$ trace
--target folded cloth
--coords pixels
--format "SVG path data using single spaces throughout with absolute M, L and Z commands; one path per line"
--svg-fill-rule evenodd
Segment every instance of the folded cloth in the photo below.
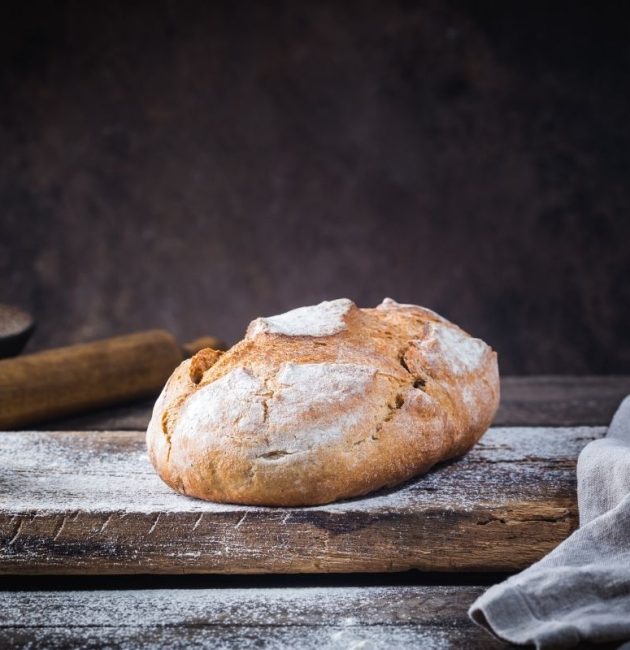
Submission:
M 502 639 L 517 644 L 535 644 L 536 648 L 567 648 L 582 642 L 610 642 L 630 639 L 630 396 L 625 398 L 615 415 L 605 437 L 589 443 L 580 454 L 577 465 L 579 528 L 547 556 L 524 571 L 489 589 L 470 607 L 469 614 L 473 621 Z

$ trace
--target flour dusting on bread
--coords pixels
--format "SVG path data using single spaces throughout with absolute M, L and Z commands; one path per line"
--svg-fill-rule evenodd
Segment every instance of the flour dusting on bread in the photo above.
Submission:
M 243 453 L 252 459 L 278 460 L 289 455 L 328 444 L 344 435 L 348 430 L 369 425 L 370 409 L 365 409 L 364 398 L 388 380 L 377 376 L 375 368 L 353 364 L 319 363 L 286 363 L 279 366 L 277 372 L 261 380 L 248 370 L 239 367 L 197 391 L 187 402 L 181 412 L 175 434 L 179 443 L 184 443 L 190 449 L 206 449 L 247 447 Z M 258 446 L 249 444 L 251 437 L 266 431 L 272 433 L 273 443 Z M 296 429 L 296 420 L 304 424 Z
M 428 308 L 406 303 L 399 303 L 391 298 L 387 297 L 375 308 L 379 310 L 407 310 L 417 312 L 421 312 L 426 315 L 430 315 L 434 320 L 449 324 L 451 323 L 445 318 L 434 311 Z
M 208 435 L 220 442 L 225 441 L 221 434 L 226 428 L 238 436 L 257 433 L 264 422 L 265 416 L 263 400 L 264 383 L 250 371 L 242 367 L 237 367 L 212 383 L 207 384 L 191 395 L 181 410 L 174 436 L 203 436 Z
M 326 301 L 314 306 L 301 307 L 276 316 L 258 318 L 251 323 L 247 332 L 247 337 L 251 338 L 261 333 L 281 334 L 287 336 L 305 336 L 320 337 L 333 335 L 346 329 L 346 324 L 344 318 L 355 306 L 353 302 L 347 299 L 339 299 L 331 301 Z
M 298 450 L 312 449 L 326 445 L 347 435 L 348 431 L 364 428 L 370 424 L 369 420 L 373 411 L 365 406 L 365 397 L 378 391 L 387 380 L 378 376 L 374 368 L 352 364 L 326 363 L 308 363 L 300 364 L 290 363 L 282 365 L 276 377 L 274 394 L 269 413 L 269 426 L 284 440 L 292 439 Z M 302 422 L 302 426 L 296 427 L 296 421 Z
M 439 323 L 429 323 L 426 330 L 426 337 L 422 340 L 414 342 L 424 353 L 425 359 L 428 363 L 435 365 L 444 364 L 448 371 L 456 375 L 473 372 L 481 366 L 488 347 L 482 340 L 471 337 L 458 328 L 451 326 L 446 326 Z

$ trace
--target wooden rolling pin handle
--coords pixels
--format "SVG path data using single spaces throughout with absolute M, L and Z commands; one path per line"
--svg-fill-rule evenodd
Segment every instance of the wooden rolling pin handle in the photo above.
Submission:
M 157 394 L 175 368 L 184 358 L 206 347 L 222 347 L 217 339 L 210 337 L 195 340 L 181 348 L 170 333 L 162 330 L 154 330 L 51 350 L 9 359 L 0 360 L 0 429 L 20 428 L 27 425 Z

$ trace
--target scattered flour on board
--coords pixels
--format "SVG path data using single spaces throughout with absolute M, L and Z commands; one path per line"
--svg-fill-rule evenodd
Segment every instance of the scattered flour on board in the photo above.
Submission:
M 252 338 L 258 334 L 263 333 L 281 334 L 287 336 L 311 336 L 316 337 L 332 335 L 347 329 L 344 317 L 355 305 L 351 300 L 343 298 L 331 301 L 325 301 L 317 305 L 298 308 L 276 316 L 258 318 L 249 325 L 247 332 L 247 338 Z
M 179 495 L 168 488 L 155 473 L 147 457 L 143 433 L 127 431 L 90 434 L 66 432 L 3 432 L 0 450 L 0 511 L 13 514 L 75 513 L 79 511 L 109 513 L 190 513 L 195 515 L 233 512 L 237 519 L 246 512 L 267 511 L 291 524 L 293 513 L 313 510 L 331 513 L 393 511 L 410 508 L 474 509 L 485 501 L 506 500 L 529 497 L 521 492 L 552 490 L 562 476 L 554 477 L 547 467 L 555 460 L 575 459 L 587 443 L 605 434 L 606 427 L 571 427 L 559 428 L 537 427 L 491 428 L 472 451 L 457 461 L 441 466 L 393 490 L 380 491 L 368 496 L 310 508 L 260 508 L 207 502 Z M 480 490 L 470 490 L 475 484 Z
M 421 647 L 430 650 L 453 647 L 465 642 L 469 634 L 466 629 L 444 629 L 444 620 L 466 622 L 465 603 L 470 602 L 483 591 L 478 587 L 404 586 L 384 587 L 349 587 L 223 588 L 130 590 L 124 591 L 9 592 L 3 596 L 4 627 L 29 628 L 30 635 L 40 648 L 49 639 L 73 641 L 72 647 L 94 647 L 94 640 L 100 640 L 124 649 L 159 645 L 177 648 L 195 647 L 252 649 L 257 648 L 312 648 L 388 650 L 393 647 Z M 459 603 L 452 606 L 444 614 L 444 603 Z M 68 620 L 67 611 L 72 611 L 72 621 Z
M 24 648 L 59 647 L 71 647 L 77 650 L 91 650 L 96 647 L 114 647 L 120 650 L 163 647 L 173 650 L 205 649 L 212 650 L 285 650 L 290 647 L 302 650 L 389 650 L 393 648 L 421 648 L 425 650 L 451 650 L 455 647 L 466 648 L 469 641 L 470 630 L 463 628 L 449 628 L 433 626 L 420 626 L 375 625 L 343 627 L 330 625 L 294 626 L 239 626 L 205 625 L 197 623 L 190 626 L 170 626 L 140 627 L 110 626 L 106 628 L 88 627 L 80 629 L 69 627 L 45 627 L 29 629 L 29 636 L 34 642 Z M 61 645 L 60 640 L 68 642 Z

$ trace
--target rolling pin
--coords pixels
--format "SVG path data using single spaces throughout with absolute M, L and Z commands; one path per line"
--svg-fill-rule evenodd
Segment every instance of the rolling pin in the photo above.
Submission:
M 222 343 L 213 337 L 203 337 L 180 347 L 172 335 L 162 329 L 144 332 L 50 350 L 14 358 L 0 360 L 0 429 L 20 428 L 30 424 L 153 395 L 159 392 L 174 369 L 183 359 L 206 347 L 223 348 Z

